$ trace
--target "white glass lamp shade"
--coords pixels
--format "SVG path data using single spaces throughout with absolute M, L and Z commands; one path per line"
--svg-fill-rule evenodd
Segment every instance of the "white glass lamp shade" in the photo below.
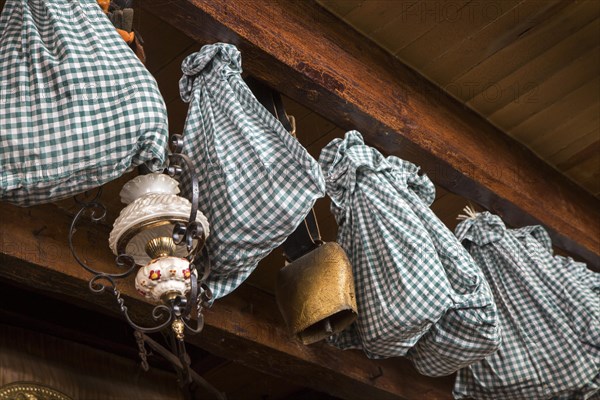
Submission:
M 134 178 L 127 182 L 123 187 L 120 193 L 121 201 L 126 204 L 129 204 L 146 194 L 152 193 L 157 194 L 172 194 L 176 195 L 180 192 L 177 181 L 167 175 L 159 173 L 150 173 L 152 174 L 141 175 Z
M 179 190 L 170 181 L 177 183 L 173 178 L 159 174 L 149 174 L 134 178 L 135 185 L 126 184 L 121 192 L 122 199 L 133 200 L 128 206 L 123 209 L 114 224 L 109 239 L 109 246 L 115 255 L 128 254 L 132 256 L 137 264 L 144 265 L 151 261 L 151 257 L 146 254 L 146 246 L 152 239 L 160 237 L 172 237 L 173 230 L 176 223 L 188 223 L 191 207 L 190 201 L 176 194 Z M 199 211 L 195 220 L 203 227 L 205 240 L 209 234 L 209 226 L 207 218 Z M 182 258 L 189 254 L 184 243 L 175 247 L 174 256 Z M 205 243 L 201 240 L 194 240 L 192 251 Z M 168 179 L 157 178 L 156 175 L 164 176 Z M 158 189 L 158 193 L 153 191 Z
M 135 281 L 135 286 L 139 293 L 153 302 L 158 303 L 166 297 L 173 295 L 179 295 L 184 296 L 191 288 L 190 278 L 193 274 L 196 279 L 196 271 L 190 272 L 189 261 L 185 259 L 176 257 L 162 257 L 151 261 L 145 266 L 139 269 Z

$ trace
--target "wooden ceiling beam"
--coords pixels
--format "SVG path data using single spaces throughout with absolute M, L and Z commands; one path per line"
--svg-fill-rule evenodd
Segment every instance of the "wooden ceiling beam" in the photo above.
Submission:
M 344 129 L 356 129 L 362 132 L 367 142 L 388 154 L 394 154 L 420 165 L 433 181 L 448 190 L 462 196 L 503 217 L 507 224 L 513 226 L 541 224 L 549 229 L 555 245 L 580 257 L 596 268 L 600 268 L 600 208 L 598 200 L 551 167 L 525 147 L 506 135 L 483 118 L 454 100 L 440 89 L 384 51 L 312 1 L 212 1 L 190 0 L 179 1 L 145 0 L 140 6 L 158 16 L 200 43 L 227 42 L 235 44 L 241 51 L 245 70 Z
M 345 399 L 451 399 L 452 378 L 434 379 L 420 375 L 406 360 L 398 359 L 383 361 L 368 360 L 362 353 L 354 351 L 341 351 L 322 343 L 306 347 L 291 337 L 285 328 L 272 295 L 245 284 L 230 295 L 216 301 L 212 308 L 205 311 L 205 327 L 201 334 L 186 338 L 190 343 L 220 357 L 231 360 L 268 374 L 286 379 L 303 387 L 307 387 Z M 0 209 L 0 278 L 80 305 L 111 315 L 118 315 L 118 306 L 114 297 L 107 293 L 95 295 L 88 290 L 88 282 L 92 276 L 78 265 L 70 254 L 67 238 L 71 217 L 52 205 L 22 208 L 4 204 Z M 90 266 L 106 271 L 114 268 L 114 257 L 108 248 L 108 231 L 106 226 L 89 224 L 79 227 L 75 240 L 78 253 Z M 150 315 L 151 305 L 142 300 L 133 287 L 133 277 L 119 282 L 119 287 L 134 321 L 144 325 L 151 325 Z

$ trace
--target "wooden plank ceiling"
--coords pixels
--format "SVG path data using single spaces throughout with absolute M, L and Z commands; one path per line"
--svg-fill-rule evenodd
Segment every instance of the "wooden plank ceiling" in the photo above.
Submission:
M 452 0 L 317 0 L 320 4 L 487 119 L 505 132 L 530 148 L 543 159 L 595 196 L 600 197 L 600 4 L 598 0 Z

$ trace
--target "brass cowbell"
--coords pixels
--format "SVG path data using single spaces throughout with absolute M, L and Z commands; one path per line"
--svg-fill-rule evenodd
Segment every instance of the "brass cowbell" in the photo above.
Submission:
M 345 329 L 357 318 L 357 309 L 352 268 L 347 256 L 339 244 L 332 242 L 327 242 L 283 267 L 278 273 L 276 292 L 277 303 L 286 323 L 292 332 L 305 344 L 311 344 L 326 338 Z
M 351 265 L 344 251 L 339 244 L 331 242 L 322 244 L 314 210 L 312 210 L 304 221 L 283 244 L 289 263 L 278 272 L 276 292 L 277 303 L 286 323 L 293 333 L 305 344 L 310 344 L 342 331 L 357 318 L 357 309 Z M 294 137 L 296 132 L 295 118 L 287 115 L 280 94 L 259 81 L 250 77 L 245 80 L 259 101 Z

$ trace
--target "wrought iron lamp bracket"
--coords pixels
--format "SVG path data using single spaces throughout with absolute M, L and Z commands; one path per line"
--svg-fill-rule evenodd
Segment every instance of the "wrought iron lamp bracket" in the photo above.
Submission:
M 78 225 L 87 214 L 92 222 L 98 223 L 106 217 L 107 209 L 99 200 L 102 191 L 100 187 L 90 201 L 84 201 L 76 197 L 76 201 L 81 207 L 72 220 L 68 236 L 69 247 L 75 259 L 80 266 L 93 275 L 89 282 L 89 287 L 92 292 L 99 294 L 107 291 L 115 296 L 121 311 L 129 324 L 136 330 L 146 333 L 158 332 L 166 328 L 176 319 L 181 319 L 186 332 L 193 334 L 199 333 L 203 326 L 202 308 L 206 306 L 212 295 L 204 282 L 210 273 L 210 265 L 206 249 L 203 250 L 203 263 L 202 276 L 197 279 L 190 279 L 191 287 L 188 296 L 177 296 L 168 303 L 170 305 L 160 304 L 155 306 L 152 312 L 152 316 L 155 321 L 161 321 L 156 325 L 148 327 L 139 325 L 133 321 L 129 315 L 125 302 L 116 286 L 116 280 L 126 278 L 142 267 L 134 261 L 133 257 L 127 254 L 121 254 L 116 257 L 115 264 L 124 272 L 111 273 L 98 270 L 89 266 L 78 254 L 74 244 L 74 238 Z M 203 233 L 202 226 L 194 222 L 195 228 L 184 227 L 179 229 L 185 229 L 184 240 L 192 242 L 196 239 L 203 239 Z M 195 254 L 190 264 L 191 277 L 196 276 L 193 272 L 197 270 L 196 265 L 200 260 Z M 196 307 L 197 315 L 195 327 L 189 322 L 194 309 Z M 174 231 L 173 235 L 174 241 L 181 239 Z M 198 209 L 192 205 L 192 215 Z
M 190 277 L 190 289 L 186 296 L 178 295 L 154 307 L 151 314 L 156 324 L 152 326 L 143 326 L 136 323 L 131 319 L 125 301 L 116 285 L 116 281 L 130 276 L 141 267 L 130 254 L 119 254 L 114 260 L 119 272 L 111 273 L 92 268 L 80 257 L 75 248 L 74 237 L 80 222 L 86 216 L 95 224 L 106 218 L 107 208 L 100 200 L 102 188 L 98 189 L 88 201 L 76 196 L 74 201 L 81 206 L 71 223 L 68 235 L 69 247 L 75 259 L 80 266 L 93 275 L 89 281 L 89 289 L 96 294 L 107 292 L 115 296 L 121 312 L 130 326 L 134 329 L 143 369 L 148 370 L 147 354 L 144 344 L 148 345 L 172 363 L 178 374 L 182 389 L 189 391 L 193 385 L 200 385 L 213 394 L 216 398 L 225 399 L 224 395 L 215 389 L 189 367 L 190 361 L 184 345 L 184 333 L 195 334 L 200 333 L 204 326 L 203 309 L 209 306 L 212 294 L 205 282 L 210 273 L 210 263 L 206 247 L 195 246 L 193 242 L 204 243 L 206 234 L 202 225 L 196 219 L 198 211 L 199 187 L 197 176 L 190 158 L 181 152 L 183 147 L 183 137 L 179 135 L 172 135 L 170 143 L 169 165 L 163 172 L 176 179 L 185 171 L 189 180 L 191 203 L 190 215 L 187 223 L 176 223 L 173 230 L 172 237 L 175 244 L 185 244 L 188 254 Z M 147 334 L 168 330 L 171 352 L 146 335 Z M 201 271 L 196 267 L 202 265 Z M 84 197 L 89 197 L 87 191 Z M 202 253 L 198 251 L 202 247 Z

